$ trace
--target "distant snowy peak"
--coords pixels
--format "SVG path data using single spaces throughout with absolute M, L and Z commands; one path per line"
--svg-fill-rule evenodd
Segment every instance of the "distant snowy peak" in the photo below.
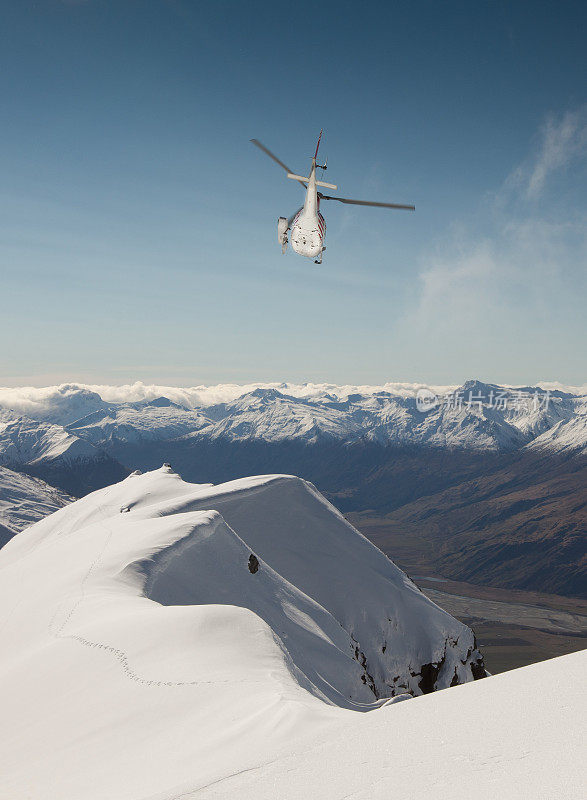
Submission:
M 92 442 L 78 436 L 61 426 L 30 419 L 0 410 L 0 465 L 37 477 L 71 495 L 79 496 L 94 488 L 107 485 L 124 477 L 129 471 L 102 449 L 100 441 L 96 447 Z
M 49 485 L 41 480 L 9 469 L 5 467 L 0 467 L 0 546 L 4 545 L 14 534 L 66 505 L 75 499 L 71 496 Z
M 96 458 L 96 450 L 92 445 L 69 432 L 60 426 L 35 421 L 24 417 L 12 418 L 5 414 L 0 419 L 0 463 L 18 465 L 31 465 L 60 459 L 67 462 Z
M 140 443 L 177 438 L 197 430 L 209 424 L 209 419 L 199 412 L 184 409 L 170 401 L 162 401 L 118 406 L 110 405 L 106 408 L 92 413 L 68 426 L 68 430 L 97 446 L 113 440 L 128 443 Z
M 273 389 L 257 389 L 229 403 L 211 407 L 205 410 L 210 423 L 195 434 L 195 438 L 242 440 L 261 440 L 274 442 L 299 439 L 308 443 L 313 443 L 325 439 L 347 440 L 360 437 L 362 433 L 360 425 L 334 409 L 319 403 L 285 395 Z
M 0 406 L 26 417 L 40 421 L 57 424 L 65 426 L 86 415 L 107 406 L 107 404 L 97 392 L 89 388 L 74 384 L 65 384 L 60 386 L 37 389 L 30 387 L 25 387 L 14 389 L 0 388 Z
M 552 427 L 537 437 L 527 445 L 528 449 L 552 452 L 568 455 L 587 455 L 587 414 L 568 420 L 561 420 Z

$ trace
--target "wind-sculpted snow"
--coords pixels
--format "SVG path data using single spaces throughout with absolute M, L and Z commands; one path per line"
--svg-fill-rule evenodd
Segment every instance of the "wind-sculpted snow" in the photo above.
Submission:
M 423 796 L 405 794 L 414 779 L 410 762 L 435 774 L 435 798 L 463 796 L 474 775 L 477 796 L 500 775 L 506 738 L 518 779 L 534 771 L 545 750 L 509 729 L 506 737 L 486 730 L 487 718 L 519 721 L 507 685 L 477 694 L 463 686 L 397 704 L 402 698 L 461 682 L 480 687 L 496 679 L 472 683 L 484 670 L 471 631 L 424 597 L 406 576 L 349 525 L 311 484 L 285 475 L 248 478 L 217 486 L 186 484 L 167 466 L 90 494 L 21 532 L 0 553 L 0 692 L 3 722 L 9 734 L 3 743 L 0 797 L 48 799 L 177 800 L 190 797 L 289 798 L 306 796 L 341 799 L 352 792 L 360 797 Z M 429 763 L 431 753 L 447 740 L 450 765 Z M 545 708 L 550 723 L 557 713 L 550 703 Z M 448 697 L 439 704 L 425 702 L 438 696 Z M 554 696 L 566 696 L 561 685 Z

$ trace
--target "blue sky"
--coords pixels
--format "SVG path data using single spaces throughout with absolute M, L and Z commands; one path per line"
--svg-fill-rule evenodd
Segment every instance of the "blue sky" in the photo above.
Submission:
M 388 380 L 459 382 L 471 377 L 514 383 L 554 380 L 577 384 L 585 381 L 585 278 L 587 262 L 587 127 L 585 5 L 578 2 L 227 3 L 180 0 L 25 0 L 4 4 L 0 49 L 1 146 L 0 151 L 0 263 L 2 295 L 0 385 L 41 385 L 67 381 L 124 383 L 136 380 L 180 385 L 275 380 L 379 383 Z M 303 193 L 247 141 L 259 137 L 296 171 L 306 171 L 321 126 L 331 179 L 342 196 L 416 203 L 416 214 L 327 205 L 327 250 L 321 267 L 290 252 L 284 258 L 276 241 L 276 218 L 297 208 Z

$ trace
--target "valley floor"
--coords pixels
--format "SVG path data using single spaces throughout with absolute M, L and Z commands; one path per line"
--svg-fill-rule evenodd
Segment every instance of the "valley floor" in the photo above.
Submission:
M 587 602 L 580 599 L 536 592 L 510 590 L 457 581 L 448 580 L 438 573 L 430 546 L 425 539 L 399 533 L 396 526 L 387 524 L 385 518 L 363 513 L 346 513 L 347 519 L 400 566 L 431 599 L 473 629 L 483 652 L 487 669 L 494 674 L 587 648 Z

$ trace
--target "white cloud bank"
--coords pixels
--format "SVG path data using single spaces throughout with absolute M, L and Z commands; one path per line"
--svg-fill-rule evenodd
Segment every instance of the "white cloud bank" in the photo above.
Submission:
M 186 408 L 200 408 L 220 403 L 232 401 L 256 389 L 276 389 L 284 394 L 301 398 L 319 398 L 327 394 L 344 401 L 351 394 L 371 395 L 383 391 L 399 397 L 415 397 L 419 389 L 426 387 L 440 395 L 458 389 L 456 385 L 434 385 L 423 383 L 390 382 L 379 385 L 338 385 L 327 383 L 275 383 L 219 384 L 211 386 L 181 387 L 164 386 L 137 382 L 125 385 L 65 384 L 39 388 L 35 387 L 0 387 L 0 408 L 38 418 L 77 398 L 83 405 L 83 393 L 90 392 L 98 394 L 103 401 L 115 403 L 136 402 L 164 397 Z M 563 391 L 577 395 L 587 395 L 587 384 L 582 386 L 570 386 L 557 382 L 541 381 L 534 385 L 547 389 Z
M 238 384 L 230 383 L 207 386 L 182 387 L 147 384 L 139 381 L 131 384 L 117 385 L 72 383 L 43 387 L 0 387 L 0 408 L 9 409 L 25 415 L 36 413 L 70 399 L 81 391 L 97 393 L 104 401 L 116 403 L 135 402 L 163 397 L 188 408 L 194 408 L 232 401 L 256 389 L 275 389 L 290 396 L 308 398 L 330 394 L 335 397 L 343 399 L 354 393 L 368 395 L 380 391 L 386 391 L 399 396 L 415 396 L 418 389 L 429 384 L 393 382 L 377 385 L 337 385 L 329 383 L 306 383 L 300 384 L 283 382 Z M 441 393 L 451 390 L 454 386 L 443 385 L 430 388 Z

